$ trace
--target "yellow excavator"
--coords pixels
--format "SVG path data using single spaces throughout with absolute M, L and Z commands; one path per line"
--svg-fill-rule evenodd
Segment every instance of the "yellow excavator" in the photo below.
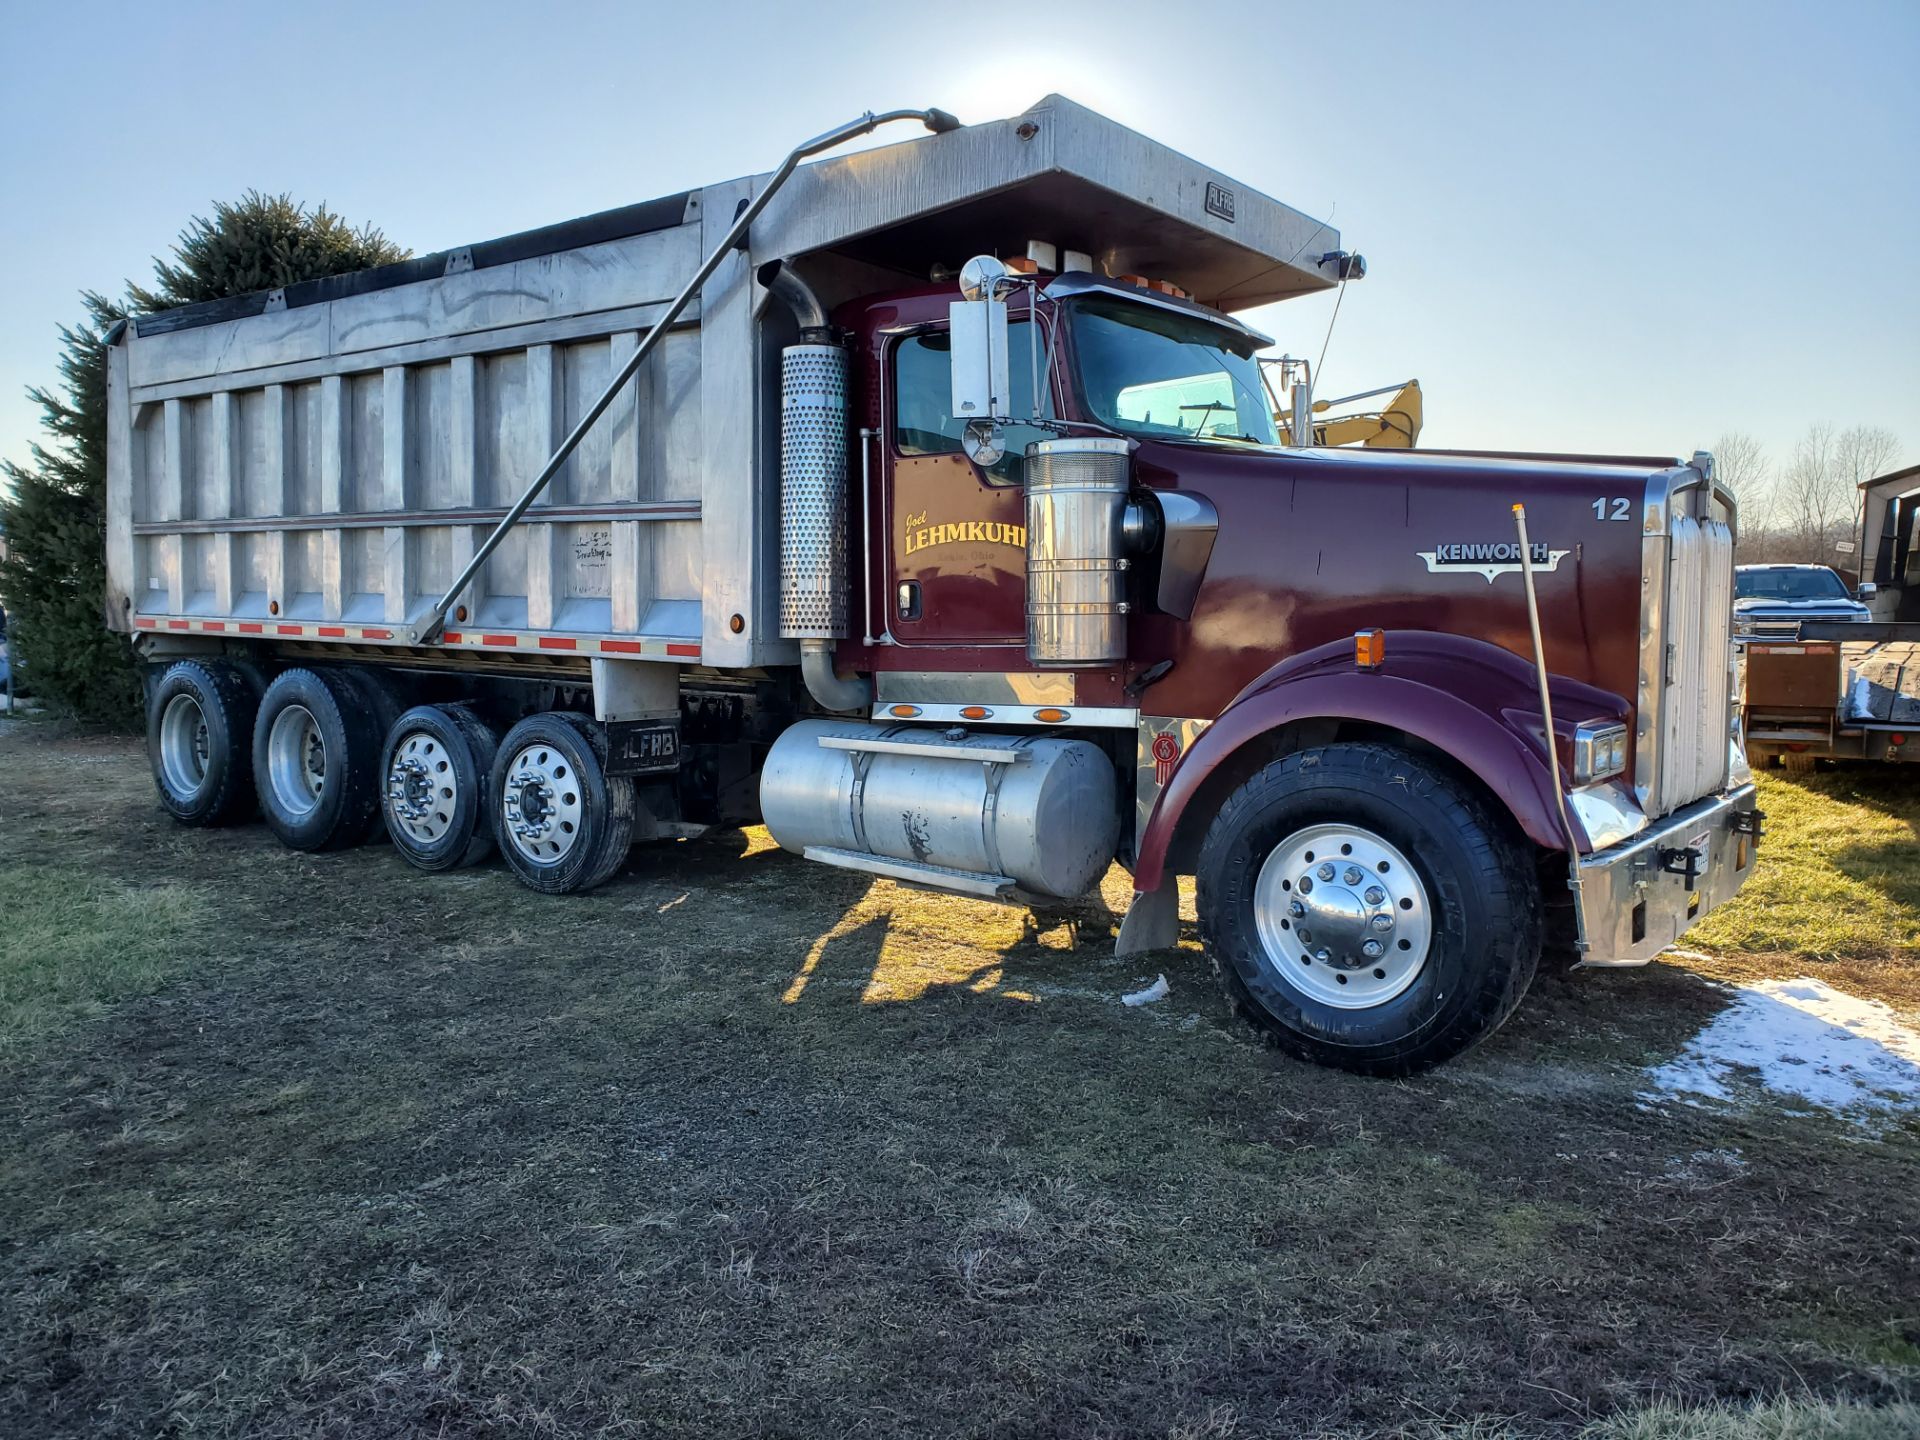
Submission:
M 1285 356 L 1261 360 L 1277 422 L 1290 444 L 1321 446 L 1359 445 L 1364 447 L 1409 449 L 1415 446 L 1423 424 L 1423 397 L 1418 379 L 1331 399 L 1311 399 L 1310 366 L 1304 361 Z M 1382 396 L 1392 397 L 1377 410 L 1331 415 L 1335 408 Z M 1291 396 L 1292 408 L 1282 402 L 1282 394 Z M 1306 430 L 1310 424 L 1311 438 L 1295 432 Z M 1273 371 L 1279 371 L 1276 388 Z

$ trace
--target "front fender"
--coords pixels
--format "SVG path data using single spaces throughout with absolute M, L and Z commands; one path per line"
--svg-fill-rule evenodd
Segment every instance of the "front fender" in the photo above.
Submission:
M 1385 665 L 1365 672 L 1353 665 L 1351 641 L 1339 642 L 1283 661 L 1257 679 L 1187 748 L 1160 794 L 1140 841 L 1134 876 L 1135 891 L 1156 891 L 1163 884 L 1167 857 L 1190 804 L 1222 764 L 1247 745 L 1288 724 L 1308 720 L 1354 721 L 1389 728 L 1417 737 L 1465 767 L 1501 802 L 1530 839 L 1547 849 L 1567 849 L 1542 745 L 1536 673 L 1527 661 L 1486 641 L 1428 632 L 1387 632 Z M 1583 720 L 1627 718 L 1630 712 L 1622 698 L 1566 677 L 1552 678 L 1556 730 L 1567 736 Z M 1575 816 L 1576 841 L 1581 849 L 1591 848 Z

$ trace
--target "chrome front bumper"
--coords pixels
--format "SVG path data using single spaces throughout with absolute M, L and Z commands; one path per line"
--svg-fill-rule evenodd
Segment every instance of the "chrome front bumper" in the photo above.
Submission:
M 1580 964 L 1594 966 L 1642 966 L 1680 938 L 1695 922 L 1735 895 L 1752 871 L 1759 837 L 1753 832 L 1755 786 L 1749 784 L 1697 801 L 1619 843 L 1581 858 L 1578 869 L 1580 884 L 1576 894 L 1584 946 Z M 1690 851 L 1695 872 L 1690 889 L 1683 871 Z

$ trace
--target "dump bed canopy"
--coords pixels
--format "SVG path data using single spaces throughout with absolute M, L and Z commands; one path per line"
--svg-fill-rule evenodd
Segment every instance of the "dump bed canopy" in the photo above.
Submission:
M 955 268 L 973 254 L 1019 255 L 1032 239 L 1088 254 L 1106 275 L 1137 273 L 1171 281 L 1214 309 L 1239 310 L 1327 288 L 1336 278 L 1322 257 L 1339 249 L 1339 231 L 1059 95 L 1050 95 L 1019 116 L 804 166 L 756 227 L 751 242 L 755 261 L 822 252 L 864 262 L 919 282 L 937 262 Z M 133 321 L 136 334 L 147 336 L 329 302 L 677 228 L 698 216 L 701 192 L 691 190 L 520 233 L 268 292 L 186 306 Z M 715 188 L 757 190 L 768 176 L 760 175 Z
M 402 645 L 481 542 L 770 177 L 757 175 L 372 270 L 136 319 L 109 352 L 109 563 L 117 621 L 128 629 L 273 635 L 292 640 Z M 1057 95 L 1014 117 L 802 166 L 752 225 L 748 252 L 726 260 L 461 598 L 447 643 L 537 654 L 622 655 L 733 667 L 793 662 L 778 627 L 778 349 L 795 335 L 792 318 L 753 281 L 756 264 L 794 258 L 826 303 L 918 283 L 979 253 L 1021 254 L 1033 239 L 1091 255 L 1097 268 L 1169 281 L 1220 308 L 1243 308 L 1332 285 L 1337 231 Z

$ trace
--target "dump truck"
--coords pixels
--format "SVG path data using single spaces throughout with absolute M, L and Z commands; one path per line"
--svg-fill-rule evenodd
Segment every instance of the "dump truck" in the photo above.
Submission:
M 1643 965 L 1750 874 L 1760 827 L 1735 723 L 1730 622 L 1736 503 L 1706 457 L 1538 456 L 1282 445 L 1256 360 L 1269 343 L 1238 312 L 1318 292 L 1364 273 L 1332 227 L 1057 95 L 1010 119 L 964 126 L 940 110 L 870 113 L 795 147 L 773 171 L 364 272 L 129 320 L 110 337 L 108 607 L 147 663 L 148 740 L 161 806 L 188 826 L 261 817 L 288 847 L 328 852 L 386 834 L 399 858 L 431 876 L 497 854 L 535 892 L 580 893 L 610 878 L 637 845 L 754 823 L 809 862 L 986 902 L 1058 907 L 1126 866 L 1133 890 L 1114 944 L 1126 956 L 1180 943 L 1180 876 L 1194 876 L 1199 935 L 1244 1013 L 1300 1057 L 1369 1074 L 1404 1074 L 1453 1056 L 1497 1028 L 1524 994 L 1546 947 L 1585 966 Z M 928 132 L 904 143 L 828 156 L 849 140 L 900 123 Z

